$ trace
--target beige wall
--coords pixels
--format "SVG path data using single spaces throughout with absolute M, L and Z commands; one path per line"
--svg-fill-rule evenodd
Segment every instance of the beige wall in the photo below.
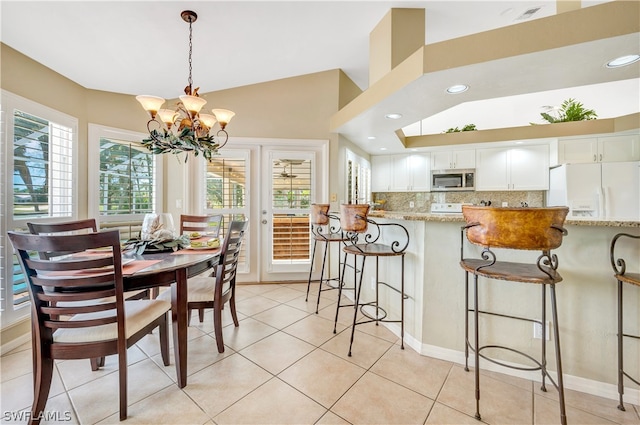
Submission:
M 285 139 L 315 139 L 330 140 L 330 159 L 332 164 L 338 160 L 339 137 L 329 132 L 329 117 L 360 93 L 359 89 L 340 69 L 321 72 L 209 93 L 201 95 L 208 101 L 207 107 L 220 107 L 233 110 L 237 114 L 227 128 L 231 135 L 230 144 L 234 137 L 276 138 Z M 77 118 L 79 122 L 79 174 L 78 178 L 79 206 L 78 213 L 80 218 L 88 216 L 87 193 L 89 189 L 87 185 L 88 124 L 93 123 L 133 131 L 146 132 L 147 114 L 139 105 L 134 96 L 88 89 L 79 85 L 4 44 L 0 44 L 0 88 Z M 183 197 L 185 178 L 184 166 L 179 164 L 170 154 L 164 158 L 165 170 L 164 210 L 171 212 L 176 200 Z M 333 173 L 330 178 L 329 186 L 332 193 L 342 191 L 341 182 Z M 10 336 L 2 332 L 3 343 Z
M 359 88 L 340 70 L 330 70 L 322 72 L 267 82 L 215 92 L 205 93 L 201 96 L 208 101 L 207 107 L 220 107 L 233 110 L 237 114 L 227 128 L 233 141 L 233 137 L 242 137 L 334 140 L 332 148 L 337 147 L 337 138 L 329 133 L 329 117 L 360 93 Z M 146 132 L 147 115 L 132 95 L 121 94 L 87 89 L 23 55 L 10 47 L 1 44 L 1 88 L 75 117 L 79 119 L 79 217 L 87 217 L 87 124 L 94 123 L 134 131 Z M 174 200 L 184 188 L 184 175 L 178 163 L 168 155 L 164 164 L 167 170 L 165 184 L 165 207 L 174 206 Z M 170 100 L 167 104 L 175 104 L 175 100 Z M 330 182 L 332 188 L 337 182 Z

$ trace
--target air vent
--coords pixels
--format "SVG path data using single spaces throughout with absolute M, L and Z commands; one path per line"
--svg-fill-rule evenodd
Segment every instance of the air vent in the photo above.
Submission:
M 529 19 L 543 7 L 541 6 L 537 6 L 539 7 L 535 7 L 528 9 L 523 13 L 515 19 L 516 21 L 525 20 Z

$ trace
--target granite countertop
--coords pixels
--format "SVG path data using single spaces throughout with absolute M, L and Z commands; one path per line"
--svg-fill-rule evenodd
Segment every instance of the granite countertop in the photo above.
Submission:
M 446 222 L 458 222 L 463 223 L 464 219 L 461 214 L 443 214 L 421 213 L 394 211 L 390 211 L 374 210 L 369 213 L 369 217 L 378 218 L 413 221 Z M 611 227 L 636 228 L 640 228 L 640 221 L 631 221 L 609 220 L 569 219 L 565 221 L 565 225 L 588 226 Z

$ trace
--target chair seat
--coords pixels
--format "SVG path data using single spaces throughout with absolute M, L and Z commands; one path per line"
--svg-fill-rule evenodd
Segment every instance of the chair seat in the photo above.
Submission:
M 359 244 L 343 247 L 343 252 L 353 255 L 368 256 L 395 256 L 404 255 L 405 251 L 394 251 L 390 245 L 374 243 L 368 243 L 370 244 L 362 243 L 364 244 Z
M 504 262 L 498 261 L 494 264 L 476 271 L 476 269 L 484 264 L 488 264 L 486 260 L 478 259 L 463 259 L 460 263 L 461 267 L 468 272 L 489 278 L 494 279 L 539 284 L 551 284 L 563 281 L 559 273 L 549 267 L 544 266 L 542 267 L 550 274 L 548 275 L 543 272 L 534 264 L 530 264 L 511 262 Z
M 640 286 L 640 273 L 627 273 L 623 274 L 615 274 L 616 279 L 623 282 Z
M 126 301 L 124 305 L 125 308 L 126 338 L 128 338 L 141 330 L 151 322 L 164 314 L 171 309 L 171 304 L 162 300 L 137 300 L 133 301 Z M 115 340 L 118 336 L 116 323 L 110 323 L 110 324 L 85 328 L 63 329 L 56 330 L 53 335 L 53 339 L 55 343 L 82 343 Z M 70 320 L 72 321 L 94 319 L 113 315 L 113 311 L 79 314 L 74 315 Z

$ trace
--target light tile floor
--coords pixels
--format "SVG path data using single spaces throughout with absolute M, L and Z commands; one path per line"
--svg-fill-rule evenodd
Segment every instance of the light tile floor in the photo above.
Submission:
M 398 338 L 384 327 L 370 324 L 357 327 L 352 358 L 347 356 L 350 333 L 350 311 L 342 310 L 336 334 L 332 333 L 337 291 L 322 292 L 319 315 L 314 314 L 317 286 L 312 291 L 309 302 L 305 302 L 306 284 L 239 285 L 237 306 L 241 320 L 239 329 L 233 326 L 227 309 L 224 314 L 226 325 L 223 331 L 226 353 L 218 354 L 213 335 L 212 315 L 208 311 L 204 323 L 198 323 L 195 313 L 189 332 L 188 365 L 188 385 L 183 389 L 177 388 L 174 363 L 164 368 L 159 352 L 157 334 L 149 335 L 129 350 L 129 416 L 125 424 L 461 424 L 479 424 L 474 418 L 473 375 L 457 364 L 419 355 L 409 347 L 401 351 Z M 101 371 L 91 372 L 88 360 L 56 362 L 55 376 L 46 410 L 59 413 L 57 423 L 118 424 L 117 367 L 115 356 L 110 356 Z M 493 372 L 482 372 L 481 413 L 486 424 L 559 424 L 557 392 L 542 393 L 534 382 Z M 1 423 L 16 423 L 8 413 L 28 410 L 32 400 L 31 344 L 26 344 L 1 357 Z M 640 424 L 640 407 L 628 404 L 626 412 L 618 411 L 616 401 L 566 390 L 568 422 L 572 424 Z

